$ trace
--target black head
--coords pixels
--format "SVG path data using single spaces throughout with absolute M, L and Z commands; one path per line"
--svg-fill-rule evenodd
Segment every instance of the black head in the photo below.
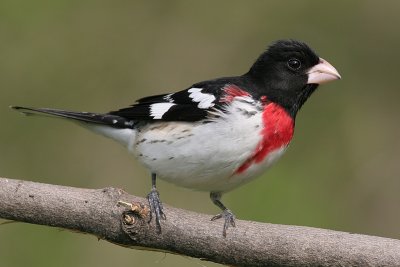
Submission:
M 259 57 L 246 75 L 256 83 L 258 94 L 262 95 L 266 95 L 268 99 L 281 105 L 290 113 L 292 117 L 296 116 L 297 112 L 307 99 L 315 90 L 319 84 L 340 78 L 338 73 L 329 63 L 322 59 L 305 43 L 293 40 L 281 40 L 274 43 L 262 54 Z

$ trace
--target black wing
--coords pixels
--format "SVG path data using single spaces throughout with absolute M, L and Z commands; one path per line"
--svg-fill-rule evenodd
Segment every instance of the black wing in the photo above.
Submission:
M 238 86 L 239 83 L 234 84 L 231 79 L 219 79 L 212 81 L 208 81 L 196 84 L 192 87 L 188 89 L 174 93 L 146 97 L 138 100 L 137 103 L 129 107 L 103 114 L 99 113 L 83 112 L 77 112 L 44 108 L 35 108 L 14 106 L 13 109 L 17 109 L 26 114 L 33 114 L 38 113 L 67 118 L 83 122 L 107 125 L 116 128 L 134 128 L 137 121 L 186 121 L 191 122 L 205 120 L 211 116 L 215 116 L 215 109 L 223 110 L 225 105 L 232 101 L 235 97 L 251 96 L 247 91 Z
M 223 78 L 217 80 L 207 81 L 196 84 L 185 90 L 174 93 L 151 96 L 140 99 L 132 106 L 115 111 L 110 112 L 109 114 L 119 116 L 131 120 L 144 120 L 151 121 L 155 120 L 170 121 L 200 121 L 208 118 L 211 110 L 220 109 L 229 102 L 236 96 L 250 96 L 245 90 L 234 84 L 241 84 L 233 78 Z
M 201 120 L 207 117 L 207 110 L 198 108 L 196 103 L 192 102 L 188 99 L 185 101 L 177 97 L 178 94 L 183 95 L 186 90 L 178 93 L 153 96 L 140 99 L 132 106 L 115 111 L 110 112 L 109 114 L 126 118 L 132 120 L 147 120 L 182 121 L 196 121 Z

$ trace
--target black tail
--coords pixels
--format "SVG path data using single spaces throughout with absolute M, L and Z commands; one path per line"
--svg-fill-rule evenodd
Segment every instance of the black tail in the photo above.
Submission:
M 85 112 L 76 112 L 61 110 L 45 108 L 35 108 L 15 106 L 11 106 L 11 108 L 19 111 L 27 115 L 39 114 L 43 115 L 43 114 L 70 119 L 82 122 L 106 125 L 116 128 L 134 128 L 134 121 L 125 119 L 125 118 L 118 116 L 105 113 L 105 114 Z

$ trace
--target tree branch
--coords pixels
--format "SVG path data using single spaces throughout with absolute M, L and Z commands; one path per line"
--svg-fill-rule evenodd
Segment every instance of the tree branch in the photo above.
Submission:
M 120 189 L 110 188 L 95 190 L 37 183 L 12 179 L 0 178 L 0 218 L 75 230 L 92 234 L 115 244 L 127 247 L 139 247 L 151 250 L 158 250 L 195 257 L 215 262 L 237 266 L 376 266 L 391 266 L 400 265 L 400 241 L 392 239 L 298 226 L 277 225 L 237 220 L 237 227 L 229 229 L 227 237 L 223 238 L 221 232 L 222 222 L 210 222 L 210 216 L 165 206 L 167 220 L 162 222 L 162 234 L 157 234 L 154 223 L 147 224 L 149 213 L 146 199 L 130 195 Z M 132 208 L 119 204 L 119 201 L 133 203 Z

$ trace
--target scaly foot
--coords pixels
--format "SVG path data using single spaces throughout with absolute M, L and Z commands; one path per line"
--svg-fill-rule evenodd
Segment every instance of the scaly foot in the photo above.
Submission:
M 159 193 L 156 188 L 153 188 L 147 196 L 148 202 L 149 202 L 150 210 L 149 223 L 151 222 L 153 215 L 152 217 L 153 213 L 155 216 L 155 220 L 157 229 L 157 233 L 161 234 L 161 226 L 160 221 L 162 220 L 166 220 L 166 217 L 163 211 L 163 206 L 159 196 Z
M 219 219 L 223 217 L 225 220 L 223 230 L 223 236 L 226 237 L 226 232 L 227 230 L 230 226 L 235 227 L 235 215 L 228 209 L 224 209 L 223 212 L 211 218 L 211 222 L 212 221 Z

